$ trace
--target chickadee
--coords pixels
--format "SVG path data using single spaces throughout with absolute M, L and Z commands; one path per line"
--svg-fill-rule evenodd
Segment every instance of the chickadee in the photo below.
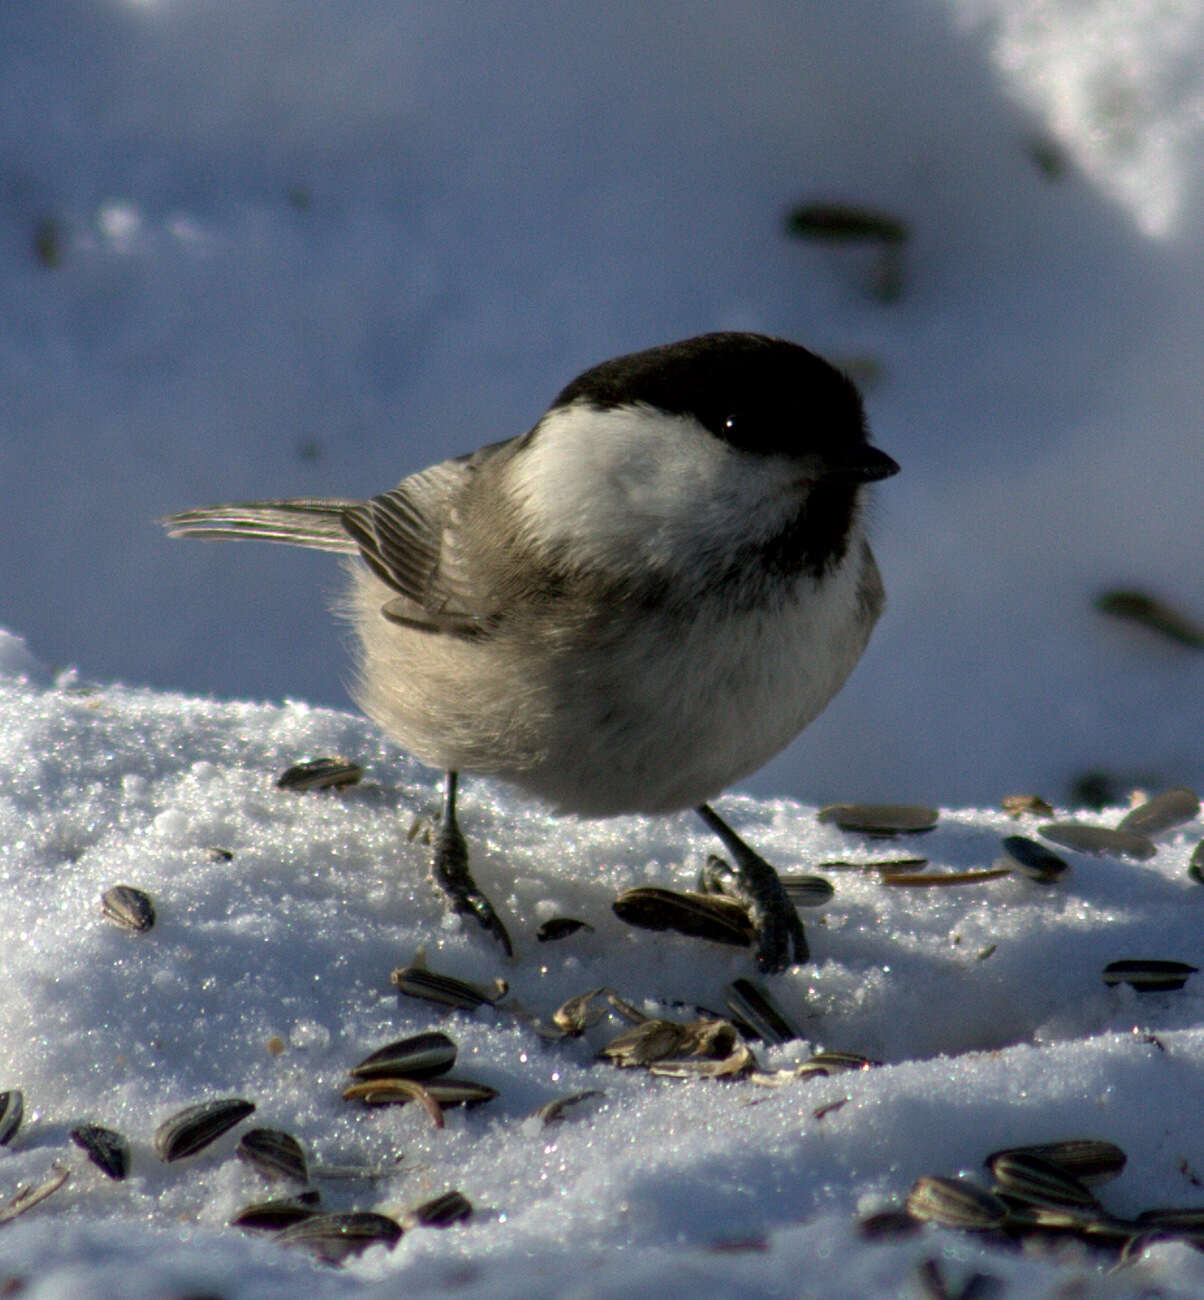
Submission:
M 897 473 L 896 461 L 869 444 L 861 401 L 851 381 L 821 358 L 791 342 L 750 333 L 713 333 L 615 358 L 584 372 L 566 387 L 531 431 L 420 471 L 372 500 L 304 499 L 202 508 L 164 520 L 172 536 L 283 542 L 355 556 L 348 610 L 360 643 L 354 697 L 365 712 L 418 759 L 447 773 L 432 870 L 457 911 L 473 915 L 511 952 L 507 931 L 469 873 L 466 844 L 456 822 L 457 773 L 466 771 L 510 781 L 559 810 L 589 817 L 696 809 L 736 861 L 723 886 L 749 905 L 761 969 L 771 973 L 808 957 L 802 925 L 773 868 L 714 813 L 707 801 L 775 755 L 823 709 L 856 665 L 883 604 L 884 592 L 859 511 L 862 485 Z

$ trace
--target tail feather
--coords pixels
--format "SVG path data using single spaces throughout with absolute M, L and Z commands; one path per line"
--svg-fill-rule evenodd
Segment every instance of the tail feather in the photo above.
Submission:
M 342 525 L 343 509 L 359 503 L 334 499 L 297 499 L 280 501 L 266 501 L 198 508 L 172 515 L 160 520 L 172 537 L 185 537 L 211 541 L 222 540 L 250 540 L 282 543 L 348 554 L 358 554 L 358 546 Z

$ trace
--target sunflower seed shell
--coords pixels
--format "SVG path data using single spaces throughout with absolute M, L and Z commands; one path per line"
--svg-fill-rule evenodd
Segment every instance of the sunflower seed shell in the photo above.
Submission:
M 612 989 L 605 989 L 606 1001 L 619 1015 L 633 1024 L 640 1024 L 648 1021 L 651 1017 Z
M 821 870 L 831 870 L 854 871 L 865 873 L 883 873 L 892 874 L 904 872 L 917 872 L 928 866 L 928 858 L 911 856 L 865 861 L 830 860 L 817 864 Z
M 1010 795 L 1003 798 L 1001 802 L 1002 807 L 1012 818 L 1018 818 L 1025 814 L 1047 817 L 1054 816 L 1054 807 L 1038 795 Z
M 147 932 L 155 924 L 156 916 L 153 900 L 146 892 L 129 885 L 119 884 L 109 888 L 102 894 L 101 909 L 104 917 L 125 930 L 135 933 Z
M 1131 810 L 1118 824 L 1117 830 L 1152 837 L 1193 820 L 1200 814 L 1200 799 L 1193 790 L 1177 787 L 1168 790 Z
M 1030 879 L 1043 883 L 1049 883 L 1059 878 L 1068 868 L 1068 863 L 1062 858 L 1037 842 L 1025 836 L 1013 835 L 1004 838 L 1002 842 L 1003 855 L 1002 863 Z
M 127 1177 L 130 1164 L 130 1150 L 127 1140 L 119 1133 L 101 1126 L 89 1124 L 78 1126 L 70 1131 L 69 1138 L 85 1152 L 90 1161 L 110 1178 L 119 1181 Z
M 309 1178 L 306 1157 L 299 1141 L 288 1132 L 267 1128 L 255 1128 L 243 1134 L 236 1148 L 236 1155 L 263 1176 L 274 1181 L 294 1180 L 305 1185 Z
M 938 810 L 926 806 L 899 804 L 832 804 L 819 810 L 816 817 L 821 823 L 833 823 L 843 830 L 884 837 L 928 831 L 936 826 L 939 816 Z
M 403 1104 L 428 1097 L 441 1107 L 460 1105 L 473 1106 L 496 1098 L 499 1092 L 490 1086 L 473 1081 L 444 1077 L 420 1082 L 412 1079 L 372 1077 L 350 1085 L 342 1094 L 346 1100 L 360 1100 L 369 1105 Z
M 554 1023 L 564 1034 L 572 1036 L 579 1035 L 592 1025 L 600 1021 L 606 1013 L 605 1008 L 593 1005 L 596 999 L 608 991 L 603 985 L 569 999 L 554 1012 L 552 1018 Z
M 909 1192 L 905 1208 L 914 1218 L 947 1226 L 971 1230 L 989 1230 L 1001 1226 L 1009 1216 L 1008 1207 L 997 1196 L 965 1180 L 933 1176 L 920 1176 Z
M 543 943 L 558 941 L 582 930 L 592 933 L 595 929 L 585 921 L 575 918 L 564 916 L 559 916 L 548 919 L 539 926 L 536 935 L 537 941 Z
M 1204 1233 L 1204 1206 L 1188 1206 L 1186 1207 L 1155 1207 L 1143 1211 L 1136 1216 L 1136 1223 L 1145 1226 L 1160 1226 L 1183 1229 L 1187 1231 Z
M 920 1231 L 920 1220 L 903 1210 L 888 1208 L 869 1215 L 857 1223 L 857 1235 L 866 1240 L 877 1240 L 892 1239 L 912 1235 Z
M 1181 989 L 1189 976 L 1197 972 L 1198 968 L 1178 961 L 1153 959 L 1126 959 L 1113 962 L 1104 968 L 1103 979 L 1108 985 L 1128 984 L 1139 992 L 1171 991 Z
M 498 991 L 490 993 L 480 987 L 450 976 L 442 975 L 417 965 L 396 968 L 391 975 L 391 981 L 401 995 L 419 999 L 462 1010 L 474 1011 L 483 1006 L 494 1006 L 506 994 L 504 981 L 498 981 Z
M 22 1121 L 24 1108 L 22 1091 L 17 1089 L 0 1092 L 0 1147 L 9 1144 L 17 1132 Z
M 588 1089 L 551 1100 L 537 1108 L 533 1113 L 533 1117 L 541 1119 L 545 1126 L 563 1122 L 566 1118 L 566 1111 L 595 1098 L 603 1096 L 604 1092 L 599 1089 Z
M 1124 1219 L 1101 1212 L 1096 1218 L 1088 1218 L 1073 1224 L 1074 1230 L 1085 1240 L 1093 1242 L 1105 1242 L 1113 1244 L 1125 1244 L 1139 1231 L 1139 1225 L 1133 1220 Z
M 278 788 L 296 791 L 304 791 L 342 788 L 358 783 L 364 775 L 364 769 L 360 765 L 338 757 L 319 757 L 301 761 L 285 770 L 276 782 Z
M 1064 847 L 1078 852 L 1125 857 L 1136 860 L 1146 860 L 1154 856 L 1157 850 L 1153 842 L 1143 835 L 1072 821 L 1057 821 L 1040 825 L 1037 829 L 1043 837 Z
M 684 935 L 742 947 L 751 945 L 754 932 L 747 910 L 742 904 L 722 895 L 681 892 L 647 886 L 629 889 L 615 899 L 612 908 L 616 915 L 630 926 L 658 931 L 671 930 Z
M 0 1224 L 8 1222 L 20 1216 L 45 1200 L 64 1185 L 70 1176 L 71 1171 L 69 1167 L 56 1161 L 52 1166 L 50 1172 L 42 1182 L 36 1185 L 25 1184 L 19 1187 L 12 1197 L 0 1207 Z
M 352 1077 L 360 1079 L 399 1077 L 422 1080 L 435 1077 L 451 1069 L 456 1060 L 457 1046 L 447 1035 L 436 1030 L 395 1041 L 375 1051 L 351 1068 L 349 1072 Z
M 319 1193 L 315 1190 L 307 1190 L 295 1196 L 253 1203 L 242 1208 L 230 1221 L 230 1225 L 246 1229 L 275 1232 L 320 1213 L 318 1208 L 320 1201 Z
M 241 1099 L 229 1098 L 199 1103 L 181 1110 L 164 1121 L 155 1132 L 153 1143 L 157 1154 L 167 1163 L 195 1154 L 211 1144 L 255 1110 L 254 1103 Z
M 651 1074 L 679 1078 L 713 1078 L 745 1076 L 756 1066 L 755 1057 L 745 1043 L 736 1041 L 726 1056 L 707 1056 L 699 1055 L 665 1058 L 650 1062 L 648 1067 Z
M 603 1047 L 599 1055 L 624 1068 L 644 1067 L 656 1060 L 681 1054 L 690 1038 L 688 1025 L 658 1019 L 650 1019 L 622 1032 Z
M 831 900 L 835 892 L 833 885 L 823 877 L 807 874 L 780 875 L 780 882 L 788 897 L 797 907 L 816 907 L 823 906 Z
M 1094 1217 L 1101 1213 L 1101 1207 L 1092 1193 L 1079 1180 L 1051 1161 L 1028 1153 L 998 1155 L 990 1165 L 996 1183 L 995 1194 L 1042 1208 L 1052 1208 L 1073 1213 L 1077 1218 Z
M 442 1077 L 427 1082 L 425 1086 L 440 1105 L 445 1107 L 449 1106 L 464 1105 L 470 1107 L 490 1101 L 499 1095 L 497 1090 L 491 1086 L 475 1081 Z
M 947 887 L 978 884 L 1011 875 L 1011 867 L 1004 866 L 984 869 L 975 869 L 953 872 L 885 873 L 880 876 L 880 883 L 885 886 L 918 888 Z
M 623 1032 L 604 1047 L 599 1055 L 624 1068 L 647 1067 L 656 1062 L 679 1058 L 696 1057 L 714 1061 L 727 1061 L 741 1046 L 737 1031 L 729 1022 L 720 1020 L 701 1020 L 683 1024 L 659 1019 L 649 1019 Z
M 463 1194 L 456 1190 L 450 1190 L 441 1195 L 418 1205 L 405 1212 L 401 1220 L 403 1228 L 408 1231 L 416 1227 L 444 1228 L 469 1219 L 473 1211 L 472 1205 Z
M 339 1263 L 376 1245 L 382 1245 L 391 1250 L 404 1233 L 399 1223 L 385 1216 L 372 1212 L 349 1212 L 345 1213 L 320 1213 L 305 1217 L 278 1232 L 274 1239 L 282 1245 L 306 1249 L 326 1262 Z
M 798 1077 L 803 1078 L 819 1075 L 830 1076 L 842 1073 L 859 1071 L 877 1067 L 882 1063 L 856 1053 L 835 1051 L 821 1051 L 800 1064 L 795 1071 Z
M 1123 1150 L 1108 1141 L 1093 1139 L 1068 1139 L 1004 1149 L 989 1154 L 983 1162 L 990 1170 L 997 1159 L 1007 1156 L 1036 1156 L 1057 1166 L 1086 1186 L 1110 1181 L 1123 1171 L 1127 1159 Z

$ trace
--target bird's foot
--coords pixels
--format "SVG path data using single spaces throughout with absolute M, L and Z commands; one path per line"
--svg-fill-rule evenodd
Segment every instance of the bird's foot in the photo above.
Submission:
M 734 860 L 735 866 L 713 857 L 703 870 L 703 889 L 736 898 L 746 906 L 756 935 L 756 952 L 759 969 L 768 974 L 780 973 L 790 965 L 808 961 L 809 953 L 803 925 L 774 868 L 752 849 L 705 804 L 696 809 L 710 829 L 721 839 Z
M 432 873 L 436 883 L 445 894 L 454 912 L 472 917 L 499 942 L 507 956 L 513 956 L 513 948 L 508 932 L 488 899 L 477 885 L 469 870 L 467 844 L 455 819 L 455 774 L 448 774 L 443 817 L 433 839 Z

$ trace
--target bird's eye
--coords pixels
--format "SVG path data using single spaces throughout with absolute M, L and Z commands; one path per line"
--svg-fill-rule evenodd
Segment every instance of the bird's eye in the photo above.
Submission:
M 766 454 L 781 449 L 778 445 L 781 439 L 780 429 L 792 427 L 787 417 L 773 418 L 773 414 L 754 408 L 727 410 L 708 426 L 717 436 L 730 447 L 751 454 Z
M 750 450 L 758 441 L 759 431 L 763 422 L 756 417 L 755 413 L 745 410 L 735 410 L 724 413 L 718 423 L 718 436 L 731 446 Z

